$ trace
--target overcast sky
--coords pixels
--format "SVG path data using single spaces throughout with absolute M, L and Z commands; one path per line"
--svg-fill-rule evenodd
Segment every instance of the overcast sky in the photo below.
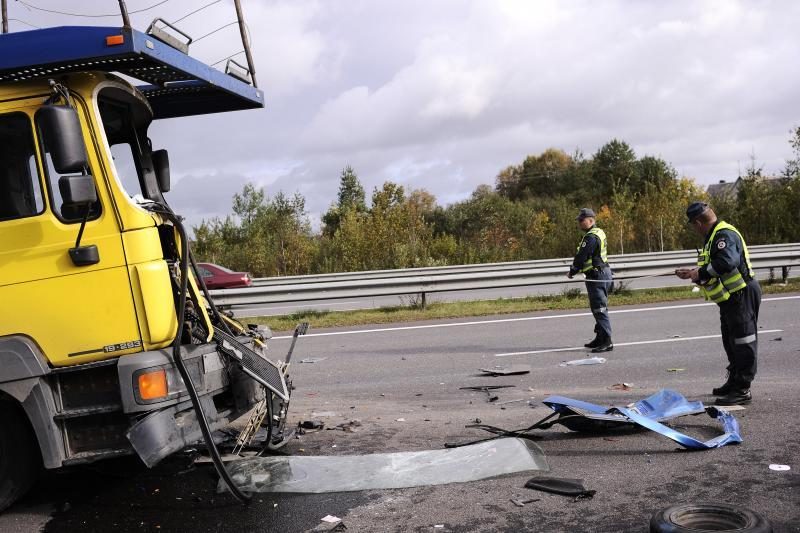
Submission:
M 662 156 L 682 174 L 705 184 L 734 177 L 749 164 L 752 153 L 768 174 L 780 172 L 790 154 L 789 129 L 800 124 L 800 1 L 595 1 L 401 0 L 303 1 L 241 0 L 252 36 L 258 83 L 266 93 L 267 109 L 160 121 L 150 131 L 155 146 L 170 150 L 173 184 L 169 199 L 194 225 L 202 219 L 229 214 L 232 195 L 249 181 L 265 188 L 267 194 L 302 192 L 314 226 L 336 195 L 339 174 L 345 165 L 353 166 L 368 191 L 386 180 L 431 191 L 442 205 L 466 198 L 480 183 L 492 184 L 499 170 L 551 147 L 591 154 L 613 137 L 627 141 L 639 155 Z M 236 19 L 231 0 L 222 0 L 178 24 L 196 38 Z M 212 63 L 241 49 L 237 27 L 232 26 L 192 45 L 190 55 Z M 83 19 L 44 13 L 9 0 L 9 16 L 39 26 L 78 24 L 118 25 L 118 18 Z M 117 0 L 25 0 L 31 6 L 89 14 L 117 13 Z M 170 0 L 152 10 L 131 16 L 135 27 L 143 31 L 155 15 L 172 21 L 213 0 Z M 130 11 L 154 5 L 159 0 L 126 0 Z M 26 25 L 12 19 L 11 31 L 23 31 Z

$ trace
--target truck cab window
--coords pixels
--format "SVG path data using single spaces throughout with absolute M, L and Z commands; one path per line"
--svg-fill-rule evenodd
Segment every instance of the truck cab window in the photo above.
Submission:
M 37 169 L 32 127 L 27 115 L 20 113 L 0 115 L 0 221 L 30 217 L 43 213 L 44 205 L 39 174 Z
M 135 126 L 130 105 L 108 98 L 101 97 L 98 103 L 103 126 L 110 149 L 118 179 L 125 192 L 132 198 L 138 195 L 144 196 L 142 184 L 142 149 L 140 136 Z

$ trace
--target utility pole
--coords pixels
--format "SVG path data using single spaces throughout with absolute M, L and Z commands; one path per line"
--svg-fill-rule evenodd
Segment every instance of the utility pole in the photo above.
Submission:
M 242 40 L 251 77 L 254 87 L 257 88 L 256 73 L 254 64 L 251 53 L 249 41 L 247 37 L 247 32 L 241 7 L 240 0 L 234 0 L 234 3 L 237 15 L 238 23 Z
M 8 25 L 7 4 L 7 0 L 0 0 L 2 15 L 2 33 L 4 34 L 8 33 Z

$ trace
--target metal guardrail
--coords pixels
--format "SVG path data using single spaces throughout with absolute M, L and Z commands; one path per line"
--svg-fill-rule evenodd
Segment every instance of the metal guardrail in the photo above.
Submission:
M 334 282 L 339 281 L 408 277 L 422 275 L 430 275 L 434 276 L 472 272 L 484 272 L 555 266 L 570 267 L 573 258 L 556 258 L 552 259 L 461 265 L 437 267 L 426 267 L 338 273 L 292 276 L 285 276 L 258 278 L 253 278 L 253 286 L 260 287 L 268 286 Z M 685 257 L 689 260 L 694 260 L 696 252 L 692 250 L 681 250 L 677 251 L 655 252 L 608 256 L 611 264 L 634 262 L 673 257 Z M 791 243 L 787 244 L 749 246 L 751 253 L 794 250 L 800 252 L 800 243 Z
M 215 304 L 227 307 L 246 305 L 397 295 L 417 294 L 540 285 L 575 283 L 579 279 L 567 280 L 565 267 L 572 263 L 571 259 L 564 258 L 550 260 L 447 267 L 435 267 L 431 269 L 412 269 L 348 273 L 338 275 L 302 276 L 287 278 L 288 282 L 233 289 L 211 291 Z M 668 275 L 677 267 L 695 264 L 696 251 L 683 251 L 650 254 L 636 254 L 609 257 L 615 280 L 622 280 L 649 276 Z M 800 242 L 787 245 L 750 246 L 751 261 L 755 270 L 784 268 L 784 278 L 789 267 L 800 265 Z

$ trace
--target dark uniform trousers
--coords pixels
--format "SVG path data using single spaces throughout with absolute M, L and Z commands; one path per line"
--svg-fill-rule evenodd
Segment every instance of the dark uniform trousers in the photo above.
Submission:
M 612 285 L 612 273 L 610 267 L 606 266 L 592 269 L 585 273 L 587 278 L 586 285 L 591 311 L 596 321 L 595 332 L 599 337 L 605 335 L 606 338 L 611 338 L 611 325 L 608 313 L 608 293 Z
M 757 280 L 751 279 L 747 284 L 745 288 L 732 294 L 728 300 L 719 304 L 722 340 L 728 361 L 729 380 L 739 388 L 748 389 L 755 376 L 757 368 L 757 322 L 761 298 L 761 289 Z

